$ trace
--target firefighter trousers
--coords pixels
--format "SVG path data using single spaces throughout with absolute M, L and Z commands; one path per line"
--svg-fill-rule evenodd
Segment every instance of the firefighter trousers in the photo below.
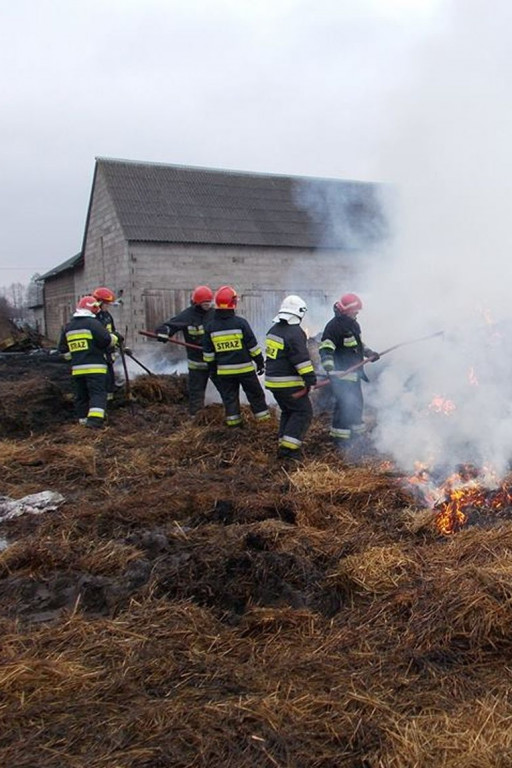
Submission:
M 208 381 L 210 377 L 213 384 L 220 391 L 218 385 L 218 377 L 209 373 L 208 369 L 189 369 L 188 374 L 189 415 L 194 415 L 204 407 L 205 401 L 205 394 Z
M 331 377 L 331 382 L 334 399 L 334 408 L 330 435 L 336 440 L 344 441 L 361 435 L 364 430 L 363 417 L 363 397 L 361 383 L 360 379 L 353 381 Z
M 312 421 L 313 411 L 309 395 L 307 394 L 299 398 L 293 398 L 292 393 L 298 390 L 285 391 L 272 389 L 272 393 L 281 411 L 281 413 L 278 436 L 279 438 L 279 452 L 284 455 L 292 455 L 297 453 L 301 447 L 303 439 Z
M 221 375 L 217 377 L 217 387 L 221 395 L 225 411 L 226 424 L 229 426 L 239 426 L 242 422 L 240 403 L 240 387 L 243 389 L 253 413 L 258 420 L 262 420 L 270 418 L 264 392 L 255 371 L 251 373 L 236 375 Z
M 103 426 L 107 404 L 107 375 L 104 373 L 92 373 L 72 376 L 75 393 L 75 404 L 76 414 L 79 419 L 86 419 L 94 426 Z

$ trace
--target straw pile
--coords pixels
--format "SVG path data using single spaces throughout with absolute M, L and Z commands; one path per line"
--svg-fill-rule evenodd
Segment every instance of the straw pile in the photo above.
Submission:
M 189 768 L 193 767 L 266 768 L 495 768 L 512 764 L 510 657 L 512 650 L 512 523 L 467 528 L 450 538 L 442 537 L 393 476 L 370 456 L 348 466 L 325 441 L 326 421 L 316 420 L 308 437 L 304 463 L 289 467 L 275 462 L 277 421 L 258 425 L 247 411 L 245 428 L 227 433 L 219 406 L 210 406 L 198 421 L 188 421 L 184 399 L 148 378 L 141 385 L 145 394 L 112 412 L 109 429 L 95 434 L 67 422 L 35 435 L 0 441 L 1 493 L 15 498 L 44 489 L 60 491 L 68 500 L 57 511 L 5 521 L 0 530 L 10 545 L 0 553 L 1 763 L 22 768 Z

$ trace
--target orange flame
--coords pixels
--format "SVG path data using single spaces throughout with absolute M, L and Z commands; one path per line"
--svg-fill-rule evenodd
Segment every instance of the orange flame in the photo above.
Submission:
M 486 487 L 485 483 L 491 482 L 495 484 L 498 476 L 490 469 L 485 467 L 480 470 L 471 465 L 463 465 L 453 474 L 446 479 L 440 486 L 436 486 L 427 468 L 418 464 L 417 470 L 413 476 L 408 478 L 408 482 L 419 492 L 424 503 L 436 510 L 435 524 L 439 532 L 444 535 L 450 535 L 460 530 L 468 521 L 470 512 L 477 510 L 488 512 L 498 512 L 512 505 L 512 487 L 504 483 L 493 490 Z

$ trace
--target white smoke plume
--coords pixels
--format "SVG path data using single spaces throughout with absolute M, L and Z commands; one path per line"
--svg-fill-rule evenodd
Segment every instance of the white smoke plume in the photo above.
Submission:
M 377 380 L 366 396 L 377 411 L 376 444 L 406 469 L 416 460 L 448 467 L 459 462 L 489 463 L 502 474 L 512 458 L 512 309 L 510 299 L 512 240 L 511 218 L 512 188 L 512 54 L 509 42 L 512 6 L 502 1 L 487 5 L 480 0 L 459 0 L 442 6 L 435 33 L 418 48 L 408 74 L 408 85 L 398 89 L 388 106 L 386 134 L 375 175 L 395 185 L 397 197 L 390 213 L 396 238 L 364 276 L 366 306 L 360 317 L 366 343 L 377 349 L 443 329 L 445 336 L 395 351 L 367 371 Z

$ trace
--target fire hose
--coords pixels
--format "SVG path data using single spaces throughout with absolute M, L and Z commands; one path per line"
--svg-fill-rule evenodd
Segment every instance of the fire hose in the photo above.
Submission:
M 202 346 L 185 342 L 180 341 L 169 337 L 166 341 L 182 346 L 198 350 L 202 350 Z M 148 337 L 157 339 L 161 338 L 159 335 L 153 332 L 140 330 L 138 334 Z
M 356 364 L 343 371 L 334 371 L 327 374 L 327 378 L 317 383 L 312 389 L 317 389 L 330 384 L 330 378 L 334 377 L 342 379 L 349 374 L 360 369 L 366 364 L 374 361 L 374 357 L 368 357 L 360 361 Z M 429 335 L 402 342 L 394 345 L 386 349 L 379 353 L 379 358 L 401 347 L 425 341 L 435 337 L 444 335 L 444 331 L 439 331 Z M 303 388 L 292 395 L 296 399 L 308 394 L 308 388 Z

